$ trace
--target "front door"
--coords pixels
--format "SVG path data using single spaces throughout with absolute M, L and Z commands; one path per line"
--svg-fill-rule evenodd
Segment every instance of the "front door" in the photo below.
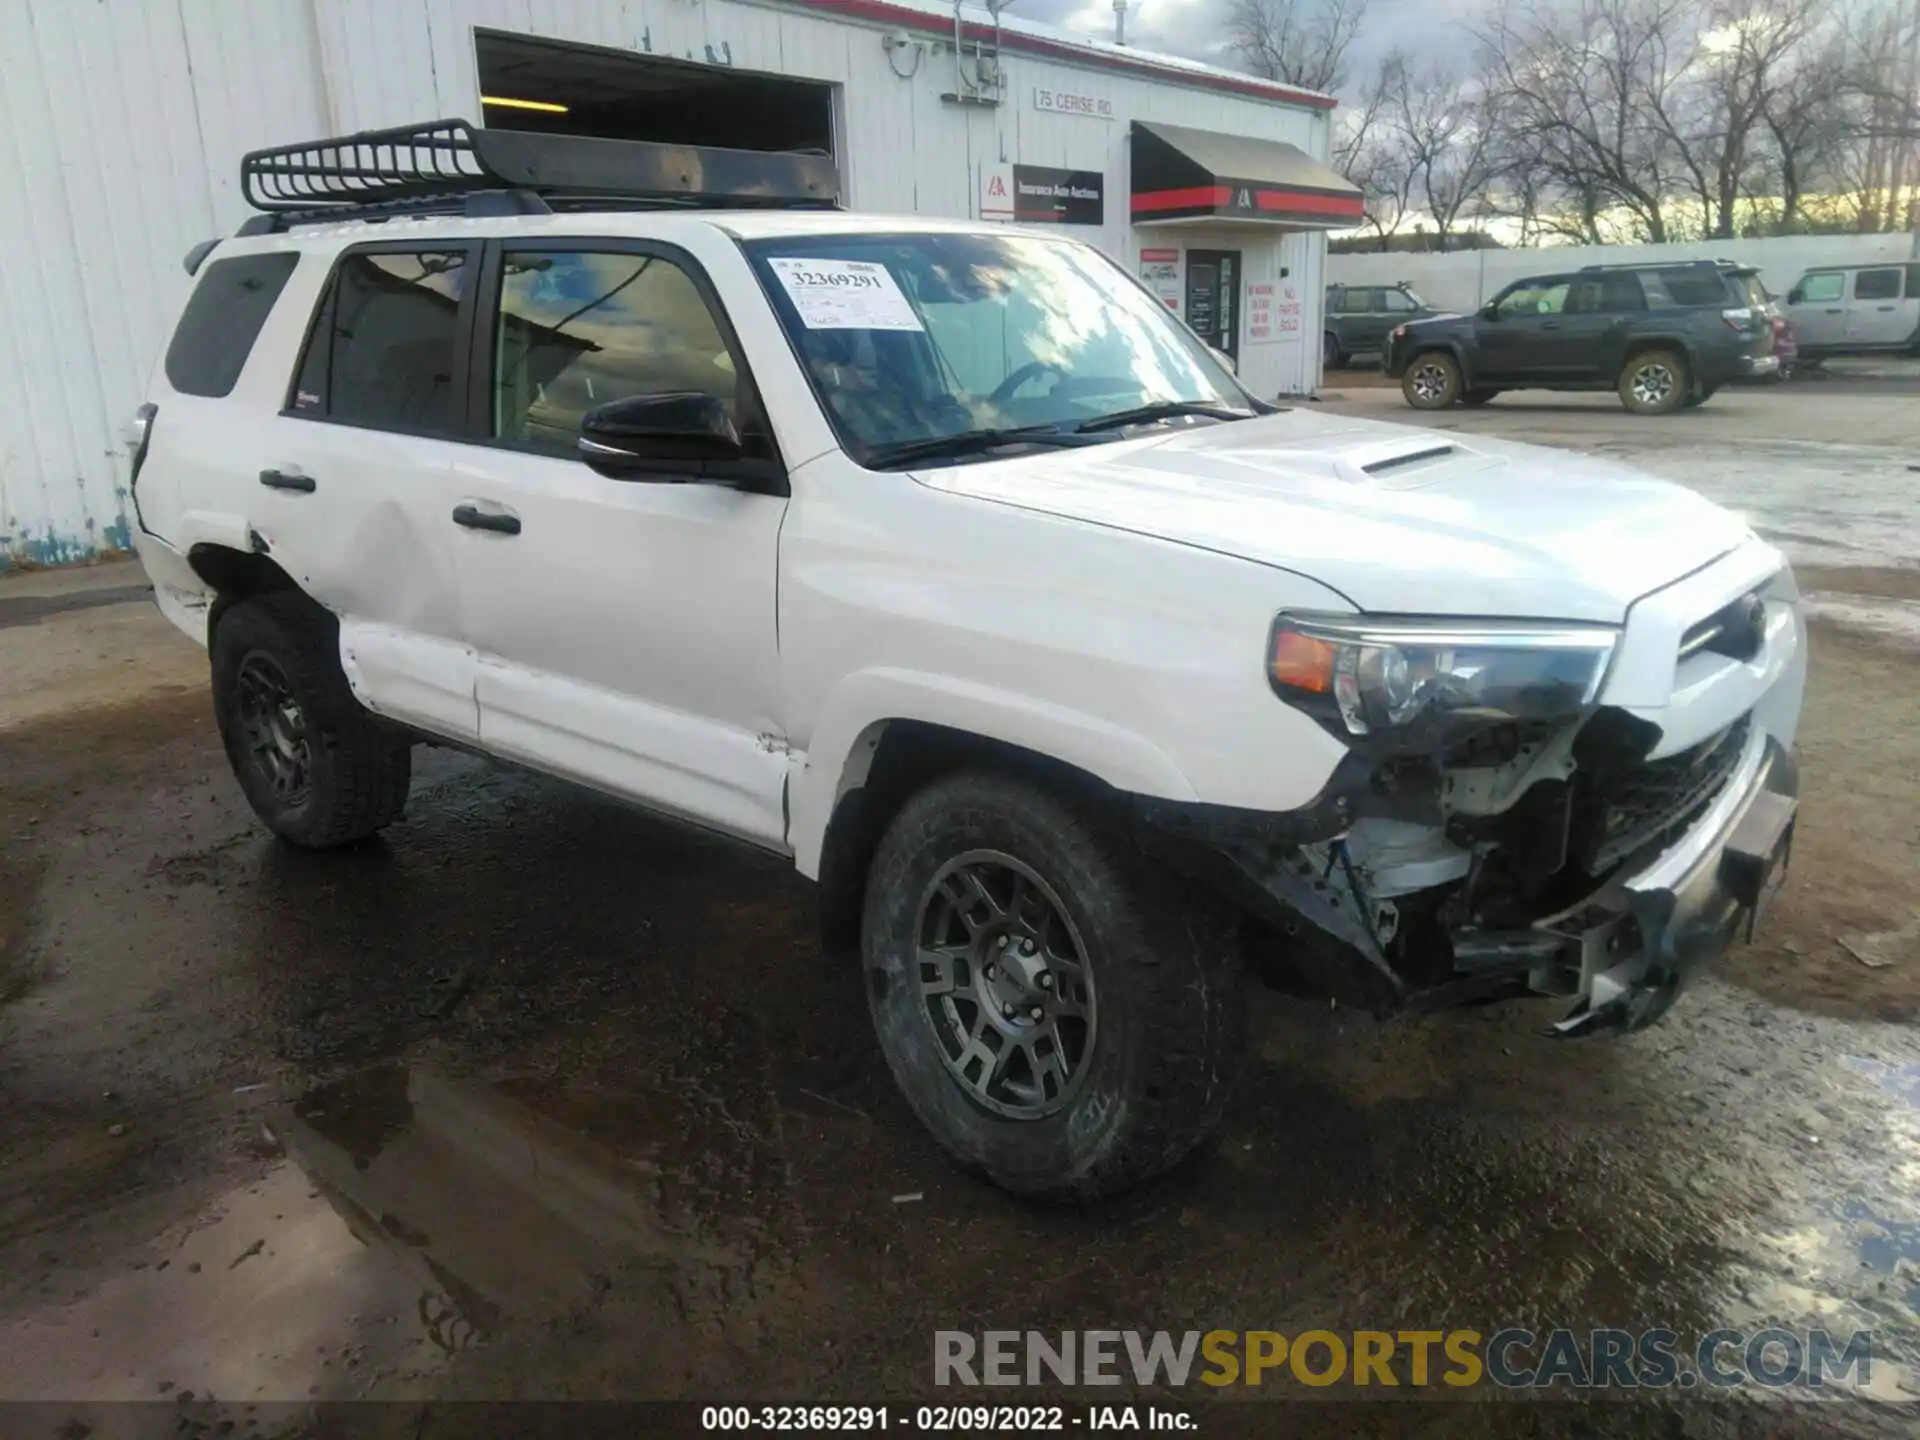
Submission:
M 1204 342 L 1237 360 L 1238 304 L 1241 280 L 1241 251 L 1188 250 L 1187 255 L 1186 318 L 1189 325 Z
M 667 247 L 611 240 L 507 241 L 490 252 L 477 325 L 490 444 L 467 447 L 456 466 L 462 497 L 484 522 L 459 533 L 468 628 L 476 649 L 480 740 L 488 749 L 770 846 L 784 845 L 787 762 L 776 710 L 779 665 L 775 603 L 778 537 L 786 499 L 691 479 L 607 479 L 577 458 L 580 420 L 600 403 L 646 393 L 700 391 L 721 396 L 749 437 L 750 384 L 690 259 Z
M 1908 305 L 1903 299 L 1903 283 L 1909 267 L 1885 266 L 1856 270 L 1851 277 L 1851 293 L 1847 319 L 1847 340 L 1850 345 L 1878 348 L 1903 347 L 1914 335 L 1918 305 Z
M 1814 351 L 1845 345 L 1847 337 L 1847 273 L 1839 270 L 1810 271 L 1802 277 L 1788 297 L 1788 314 L 1796 328 L 1799 345 L 1803 351 Z
M 1487 380 L 1513 382 L 1556 379 L 1564 375 L 1568 362 L 1568 350 L 1560 342 L 1564 311 L 1571 287 L 1571 276 L 1547 276 L 1521 281 L 1498 296 L 1491 318 L 1482 315 L 1476 322 L 1476 337 L 1480 352 L 1479 375 Z

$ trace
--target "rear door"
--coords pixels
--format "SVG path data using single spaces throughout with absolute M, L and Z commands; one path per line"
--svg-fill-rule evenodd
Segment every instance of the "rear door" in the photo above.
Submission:
M 1914 306 L 1908 306 L 1903 295 L 1908 266 L 1884 266 L 1857 270 L 1852 274 L 1847 316 L 1846 338 L 1849 345 L 1867 348 L 1894 348 L 1904 346 L 1915 333 Z
M 1647 308 L 1639 280 L 1632 272 L 1608 272 L 1583 275 L 1572 284 L 1558 325 L 1545 327 L 1541 344 L 1543 364 L 1551 365 L 1556 376 L 1575 381 L 1611 380 L 1618 373 L 1624 358 L 1624 336 L 1631 318 Z
M 1843 270 L 1813 270 L 1804 274 L 1788 297 L 1787 314 L 1795 325 L 1802 350 L 1816 350 L 1840 347 L 1847 342 L 1848 275 Z
M 465 642 L 453 534 L 447 518 L 458 492 L 449 454 L 464 432 L 477 244 L 378 242 L 342 251 L 316 309 L 282 411 L 261 454 L 248 460 L 259 471 L 254 523 L 278 563 L 312 596 L 339 617 L 342 665 L 358 697 L 375 712 L 457 739 L 477 737 L 473 652 Z

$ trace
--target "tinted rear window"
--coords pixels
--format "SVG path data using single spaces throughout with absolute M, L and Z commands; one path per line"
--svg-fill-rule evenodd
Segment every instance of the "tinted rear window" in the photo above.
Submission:
M 214 398 L 229 395 L 266 320 L 300 257 L 294 252 L 274 252 L 218 260 L 206 268 L 184 310 L 166 354 L 165 373 L 174 390 L 186 394 Z
M 1694 270 L 1672 269 L 1656 272 L 1673 304 L 1682 307 L 1724 306 L 1730 300 L 1727 280 L 1719 271 L 1706 269 Z M 1739 297 L 1744 304 L 1745 296 Z
M 1899 298 L 1903 273 L 1897 268 L 1861 270 L 1855 277 L 1855 298 L 1861 300 L 1886 300 Z

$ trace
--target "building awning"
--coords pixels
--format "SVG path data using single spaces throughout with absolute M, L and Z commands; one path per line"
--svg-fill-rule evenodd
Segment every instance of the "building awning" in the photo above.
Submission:
M 1291 144 L 1134 120 L 1131 127 L 1131 218 L 1135 224 L 1163 224 L 1225 221 L 1329 229 L 1349 228 L 1362 222 L 1363 193 L 1349 181 Z

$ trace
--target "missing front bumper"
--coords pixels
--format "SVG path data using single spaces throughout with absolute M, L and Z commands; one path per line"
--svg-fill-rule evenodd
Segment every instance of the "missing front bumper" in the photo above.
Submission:
M 1466 969 L 1525 970 L 1531 990 L 1573 996 L 1578 1004 L 1551 1032 L 1566 1037 L 1629 1032 L 1658 1020 L 1691 978 L 1736 942 L 1747 941 L 1785 876 L 1797 810 L 1798 770 L 1792 751 L 1756 727 L 1731 778 L 1697 823 L 1671 848 L 1575 907 L 1518 933 L 1455 935 L 1456 956 Z

